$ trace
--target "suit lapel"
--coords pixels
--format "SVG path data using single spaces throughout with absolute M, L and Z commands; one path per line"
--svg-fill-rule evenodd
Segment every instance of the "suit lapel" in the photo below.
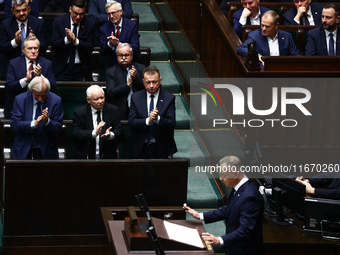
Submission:
M 284 45 L 284 40 L 285 40 L 284 36 L 281 35 L 280 31 L 278 31 L 278 39 L 277 37 L 279 46 L 279 52 L 280 56 L 282 56 L 287 55 L 285 54 L 281 51 L 285 48 Z
M 146 90 L 143 91 L 145 92 L 141 94 L 140 107 L 140 109 L 144 109 L 141 111 L 144 113 L 146 113 L 145 116 L 146 119 L 149 115 L 147 106 L 147 94 Z
M 92 130 L 94 129 L 93 122 L 93 120 L 91 108 L 90 104 L 87 104 L 86 111 L 86 122 L 88 126 L 87 129 Z
M 322 26 L 318 29 L 320 29 L 320 39 L 322 47 L 323 53 L 323 55 L 328 56 L 327 44 L 326 39 L 326 34 Z
M 249 183 L 249 180 L 241 186 L 236 192 L 232 198 L 231 201 L 229 201 L 227 205 L 226 218 L 228 218 L 229 213 L 231 210 L 236 201 L 242 196 L 242 194 L 245 190 Z
M 159 114 L 160 113 L 164 102 L 164 94 L 161 88 L 160 90 L 157 103 L 156 106 L 158 110 Z
M 27 69 L 28 67 L 26 65 L 26 60 L 24 55 L 21 55 L 20 59 L 19 60 L 19 65 L 21 69 L 22 77 L 26 77 Z
M 27 97 L 28 102 L 27 100 L 26 104 L 27 103 L 26 111 L 27 113 L 27 119 L 32 120 L 33 112 L 33 94 L 30 90 Z
M 339 56 L 340 54 L 340 32 L 339 25 L 337 30 L 336 45 L 336 56 Z

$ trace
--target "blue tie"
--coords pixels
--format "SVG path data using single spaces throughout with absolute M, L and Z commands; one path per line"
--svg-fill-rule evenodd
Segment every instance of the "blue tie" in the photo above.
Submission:
M 153 135 L 153 126 L 154 122 L 152 122 L 150 126 L 149 132 L 148 133 L 147 140 L 149 141 L 154 138 Z M 154 95 L 150 95 L 151 100 L 150 103 L 149 112 L 152 112 L 154 108 L 154 99 L 153 101 Z
M 334 56 L 334 42 L 333 35 L 332 33 L 328 34 L 330 35 L 329 44 L 329 56 Z
M 21 23 L 21 49 L 22 51 L 23 42 L 26 37 L 26 35 L 24 23 Z M 23 55 L 23 52 L 22 53 Z
M 42 115 L 41 106 L 41 102 L 38 102 L 36 103 L 37 105 L 35 117 L 35 120 L 40 116 Z

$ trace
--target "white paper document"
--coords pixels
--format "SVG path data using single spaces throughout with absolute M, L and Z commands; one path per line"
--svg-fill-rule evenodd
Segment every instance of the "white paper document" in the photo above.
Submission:
M 168 222 L 169 221 L 163 221 L 164 223 L 165 228 L 170 239 L 171 239 L 184 243 L 197 247 L 202 248 L 204 248 L 204 246 L 197 230 L 198 229 L 195 229 L 176 224 Z

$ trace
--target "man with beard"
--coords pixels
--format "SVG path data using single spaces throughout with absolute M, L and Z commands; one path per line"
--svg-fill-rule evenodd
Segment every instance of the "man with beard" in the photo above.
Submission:
M 337 23 L 339 22 L 340 18 L 339 7 L 334 4 L 328 4 L 323 7 L 322 13 L 322 26 L 318 28 L 310 30 L 308 34 L 307 42 L 305 48 L 305 56 L 314 56 L 316 55 L 321 56 L 340 56 L 340 36 Z
M 143 71 L 145 66 L 132 61 L 133 59 L 133 51 L 131 46 L 127 43 L 119 43 L 116 49 L 116 52 L 118 64 L 110 68 L 106 72 L 106 85 L 109 101 L 110 102 L 118 107 L 120 112 L 120 116 L 121 120 L 127 120 L 128 118 L 131 99 L 131 95 L 135 92 L 144 89 L 143 80 Z

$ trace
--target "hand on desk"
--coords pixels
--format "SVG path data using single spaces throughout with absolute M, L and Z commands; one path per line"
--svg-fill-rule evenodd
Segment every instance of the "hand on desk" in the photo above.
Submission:
M 299 178 L 298 176 L 295 180 L 305 185 L 306 187 L 306 194 L 314 194 L 315 192 L 315 188 L 313 188 L 309 182 L 309 180 L 308 179 L 304 179 L 301 175 Z
M 206 241 L 208 241 L 208 244 L 211 245 L 220 245 L 220 242 L 218 238 L 212 234 L 208 233 L 202 233 L 202 238 Z

